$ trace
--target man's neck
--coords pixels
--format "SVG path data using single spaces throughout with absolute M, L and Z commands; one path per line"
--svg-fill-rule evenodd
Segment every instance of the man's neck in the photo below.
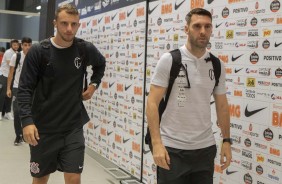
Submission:
M 187 50 L 193 55 L 198 58 L 200 58 L 206 53 L 206 49 L 205 48 L 201 49 L 201 48 L 192 47 L 190 43 L 189 42 L 185 45 Z
M 55 44 L 61 47 L 65 48 L 70 47 L 73 43 L 73 41 L 69 42 L 67 42 L 63 40 L 57 36 L 51 38 L 54 42 Z

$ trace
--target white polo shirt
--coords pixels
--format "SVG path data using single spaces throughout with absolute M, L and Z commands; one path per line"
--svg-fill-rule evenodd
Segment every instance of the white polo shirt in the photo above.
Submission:
M 23 63 L 24 63 L 25 55 L 22 50 L 21 53 L 20 51 L 21 57 L 19 63 L 16 70 L 14 71 L 16 72 L 13 85 L 13 88 L 18 88 L 19 80 L 22 69 Z M 14 54 L 11 59 L 10 62 L 10 66 L 15 67 L 16 63 L 16 60 L 17 54 Z
M 221 74 L 218 85 L 214 90 L 215 80 L 213 74 L 213 67 L 211 62 L 206 62 L 205 58 L 209 57 L 209 53 L 207 52 L 199 59 L 192 55 L 187 49 L 185 45 L 180 48 L 183 64 L 186 68 L 188 72 L 188 77 L 190 82 L 191 88 L 185 88 L 187 85 L 186 73 L 184 69 L 181 70 L 174 83 L 167 106 L 162 116 L 160 128 L 162 141 L 164 145 L 169 147 L 186 150 L 191 150 L 204 148 L 215 144 L 215 142 L 212 130 L 211 115 L 210 102 L 212 93 L 219 94 L 226 94 L 225 81 L 225 71 L 223 63 L 221 61 Z M 172 57 L 170 53 L 164 53 L 158 62 L 152 78 L 151 84 L 164 87 L 168 87 L 169 81 L 168 83 L 172 61 Z
M 8 77 L 9 71 L 9 67 L 11 66 L 9 66 L 7 61 L 10 61 L 12 56 L 16 53 L 11 47 L 10 49 L 6 50 L 6 52 L 4 53 L 0 69 L 1 74 L 6 77 Z

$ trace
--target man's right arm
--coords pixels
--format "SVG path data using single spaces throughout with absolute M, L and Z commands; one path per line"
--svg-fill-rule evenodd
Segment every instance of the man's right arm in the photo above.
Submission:
M 151 136 L 152 145 L 153 149 L 153 155 L 154 161 L 158 166 L 163 168 L 169 170 L 170 159 L 168 153 L 163 144 L 161 139 L 160 132 L 160 127 L 159 122 L 160 122 L 158 109 L 159 105 L 160 102 L 166 92 L 167 88 L 154 85 L 151 85 L 150 90 L 147 101 L 146 113 L 147 119 L 148 124 Z

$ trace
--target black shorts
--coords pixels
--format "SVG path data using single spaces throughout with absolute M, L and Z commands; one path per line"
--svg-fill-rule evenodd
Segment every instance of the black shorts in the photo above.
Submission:
M 213 184 L 214 162 L 217 150 L 215 145 L 209 147 L 201 149 L 195 150 L 183 150 L 166 147 L 167 150 L 170 157 L 170 171 L 159 167 L 157 169 L 157 183 L 160 184 Z
M 57 170 L 64 172 L 71 173 L 81 173 L 83 169 L 84 160 L 85 144 L 85 140 L 83 134 L 83 128 L 78 128 L 66 133 L 48 134 L 39 134 L 40 138 L 37 146 L 30 146 L 31 159 L 30 160 L 30 172 L 33 177 L 39 178 L 54 172 Z

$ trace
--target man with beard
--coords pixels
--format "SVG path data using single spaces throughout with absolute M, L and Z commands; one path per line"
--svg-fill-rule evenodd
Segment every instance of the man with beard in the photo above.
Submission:
M 10 120 L 13 120 L 13 117 L 11 113 L 11 103 L 12 99 L 7 97 L 6 94 L 7 84 L 7 80 L 9 72 L 9 65 L 12 55 L 18 52 L 19 46 L 19 41 L 15 39 L 14 39 L 10 41 L 11 48 L 5 51 L 0 68 L 1 77 L 0 75 L 0 86 L 1 84 L 0 91 L 0 108 L 1 112 L 3 110 L 5 114 L 5 117 Z M 2 112 L 0 115 L 0 121 L 2 118 Z
M 157 173 L 157 180 L 158 184 L 213 184 L 214 160 L 217 150 L 212 129 L 210 104 L 211 94 L 213 94 L 215 101 L 218 121 L 222 131 L 223 142 L 220 155 L 221 169 L 225 169 L 230 165 L 231 157 L 230 119 L 225 87 L 225 71 L 223 63 L 221 61 L 221 73 L 218 85 L 215 88 L 215 78 L 213 72 L 213 66 L 210 60 L 210 55 L 206 50 L 212 31 L 212 14 L 205 9 L 197 8 L 190 11 L 186 16 L 185 32 L 188 36 L 187 43 L 183 46 L 179 48 L 182 59 L 183 67 L 174 83 L 166 108 L 159 120 L 158 108 L 160 101 L 166 93 L 168 87 L 172 62 L 172 57 L 170 53 L 165 53 L 158 62 L 153 76 L 151 81 L 150 92 L 148 97 L 146 113 L 152 142 L 152 152 L 155 164 L 158 166 Z
M 76 38 L 75 36 L 80 25 L 79 20 L 79 12 L 73 5 L 67 4 L 61 6 L 56 10 L 54 24 L 57 31 L 55 36 L 43 41 L 39 44 L 34 44 L 30 49 L 25 59 L 20 79 L 18 91 L 18 103 L 23 130 L 23 135 L 24 139 L 30 146 L 31 157 L 30 162 L 30 172 L 33 178 L 33 184 L 47 184 L 49 175 L 57 170 L 64 172 L 65 184 L 81 184 L 81 175 L 84 164 L 84 152 L 85 148 L 83 132 L 83 125 L 90 121 L 82 101 L 90 99 L 95 91 L 98 87 L 104 74 L 106 60 L 93 44 Z M 93 70 L 91 81 L 83 92 L 83 81 L 86 69 L 86 65 L 91 65 Z

